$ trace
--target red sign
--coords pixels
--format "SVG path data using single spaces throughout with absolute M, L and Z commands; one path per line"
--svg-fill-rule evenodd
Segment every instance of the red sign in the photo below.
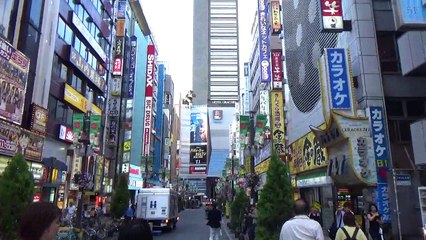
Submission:
M 152 125 L 153 98 L 155 78 L 155 45 L 148 45 L 147 54 L 147 60 L 146 79 L 145 102 L 145 109 L 144 128 L 143 135 L 144 133 L 143 156 L 149 156 L 151 137 Z
M 343 29 L 343 24 L 342 5 L 342 1 L 340 0 L 320 0 L 321 2 L 321 7 L 322 25 L 323 31 L 342 31 Z
M 74 142 L 74 134 L 73 129 L 67 127 L 63 125 L 60 125 L 59 130 L 59 139 L 63 140 L 67 142 L 72 143 Z
M 33 197 L 33 202 L 40 202 L 41 198 L 41 194 L 39 193 L 35 193 Z
M 118 75 L 122 75 L 123 63 L 123 59 L 120 57 L 116 57 L 115 59 L 114 57 L 113 70 L 113 75 L 117 76 Z
M 189 170 L 190 174 L 206 174 L 206 166 L 190 166 Z
M 282 54 L 281 50 L 273 50 L 272 53 L 272 66 L 273 86 L 272 84 L 273 90 L 281 90 L 283 85 L 283 77 L 282 58 Z

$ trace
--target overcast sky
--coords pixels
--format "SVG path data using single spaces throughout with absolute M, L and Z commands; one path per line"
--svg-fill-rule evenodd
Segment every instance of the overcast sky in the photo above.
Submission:
M 171 75 L 175 86 L 175 95 L 180 92 L 185 93 L 192 88 L 192 65 L 193 15 L 193 0 L 141 0 L 143 10 L 158 47 L 159 53 L 159 61 L 164 61 L 167 65 L 167 73 Z M 250 32 L 254 19 L 257 4 L 257 0 L 238 0 L 239 4 L 239 33 L 241 77 L 243 69 L 243 63 L 248 61 L 251 49 L 251 36 Z M 178 100 L 179 96 L 177 94 L 174 100 Z

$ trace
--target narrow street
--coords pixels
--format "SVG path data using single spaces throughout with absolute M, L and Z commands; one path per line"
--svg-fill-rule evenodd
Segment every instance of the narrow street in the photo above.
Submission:
M 177 225 L 176 229 L 170 232 L 163 233 L 159 236 L 154 236 L 154 240 L 171 240 L 169 239 L 178 240 L 190 240 L 194 239 L 199 240 L 207 240 L 209 237 L 209 227 L 205 224 L 207 223 L 205 212 L 203 207 L 198 209 L 186 209 L 180 213 L 180 220 Z M 223 228 L 221 240 L 230 240 L 224 226 Z

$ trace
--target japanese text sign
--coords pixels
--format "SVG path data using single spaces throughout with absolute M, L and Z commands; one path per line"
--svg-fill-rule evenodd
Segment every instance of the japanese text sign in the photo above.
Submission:
M 266 127 L 269 127 L 270 125 L 270 117 L 269 119 L 270 114 L 270 110 L 269 105 L 270 107 L 269 100 L 269 90 L 260 90 L 260 94 L 259 99 L 260 97 L 259 104 L 259 113 L 267 116 Z
M 321 11 L 322 23 L 322 27 L 323 31 L 334 31 L 334 32 L 343 30 L 343 24 L 342 5 L 342 1 L 340 0 L 320 0 Z
M 134 93 L 135 74 L 136 62 L 136 54 L 137 44 L 137 40 L 136 36 L 132 36 L 131 38 L 130 45 L 130 60 L 129 75 L 128 79 L 129 83 L 128 88 L 128 99 L 133 99 Z
M 143 155 L 145 156 L 149 155 L 150 150 L 151 134 L 152 129 L 153 103 L 154 86 L 155 80 L 155 45 L 148 45 L 147 50 L 147 56 L 146 79 L 145 102 L 144 132 L 143 130 L 144 139 L 143 150 Z
M 370 119 L 371 127 L 371 131 L 373 140 L 374 150 L 374 154 L 376 162 L 377 176 L 378 183 L 387 183 L 387 179 L 388 163 L 389 156 L 387 140 L 387 136 L 384 119 L 384 113 L 383 108 L 378 106 L 374 106 L 369 108 Z
M 284 155 L 285 153 L 285 130 L 284 119 L 283 96 L 283 92 L 281 91 L 271 91 L 271 107 L 272 111 L 271 118 L 273 146 L 278 155 Z
M 270 38 L 269 34 L 268 15 L 268 7 L 267 0 L 258 0 L 258 4 L 259 38 L 260 63 L 261 78 L 261 82 L 271 82 L 270 56 Z
M 278 90 L 282 89 L 283 81 L 283 75 L 282 58 L 282 54 L 281 50 L 274 50 L 270 53 L 272 53 L 272 76 L 273 82 L 272 86 L 273 90 Z
M 377 187 L 376 201 L 378 208 L 378 210 L 381 215 L 381 216 L 383 223 L 387 223 L 385 224 L 391 223 L 391 211 L 390 200 L 388 184 L 378 184 Z
M 275 34 L 279 34 L 281 31 L 281 25 L 280 8 L 280 2 L 278 1 L 273 1 L 271 2 L 272 16 L 272 33 Z
M 325 49 L 326 58 L 327 72 L 329 82 L 328 84 L 329 88 L 328 90 L 330 95 L 331 109 L 352 109 L 352 91 L 349 67 L 348 64 L 349 63 L 347 53 L 345 49 L 341 48 L 334 48 L 332 49 Z

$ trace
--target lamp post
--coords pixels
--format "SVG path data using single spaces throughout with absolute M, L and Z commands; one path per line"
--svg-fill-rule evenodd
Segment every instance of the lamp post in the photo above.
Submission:
M 90 142 L 90 138 L 89 134 L 90 128 L 90 123 L 91 107 L 93 96 L 93 92 L 89 90 L 89 94 L 87 104 L 87 111 L 84 116 L 83 126 L 83 130 L 81 135 L 78 140 L 80 148 L 84 146 L 84 152 L 82 158 L 81 173 L 80 175 L 83 179 L 83 186 L 79 185 L 79 197 L 77 209 L 77 215 L 76 224 L 78 228 L 82 228 L 81 224 L 83 215 L 83 204 L 84 192 L 86 185 L 86 178 L 88 175 L 87 171 L 88 153 L 88 149 Z

